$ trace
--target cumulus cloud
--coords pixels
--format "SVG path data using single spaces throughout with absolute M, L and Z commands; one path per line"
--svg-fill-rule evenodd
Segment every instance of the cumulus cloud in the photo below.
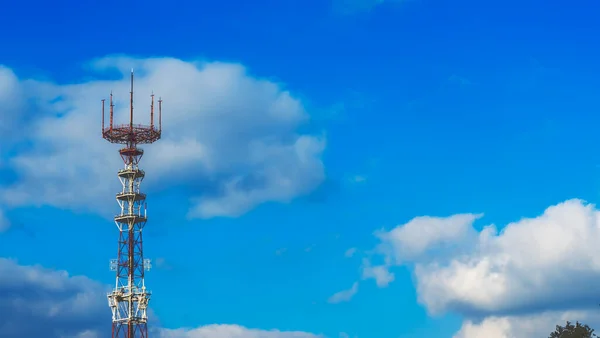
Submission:
M 279 84 L 253 77 L 239 64 L 212 62 L 188 62 L 171 58 L 138 59 L 125 57 L 108 57 L 94 61 L 90 67 L 101 77 L 108 72 L 117 70 L 121 75 L 117 80 L 96 80 L 82 83 L 62 84 L 25 80 L 35 97 L 43 116 L 30 125 L 30 130 L 21 141 L 28 146 L 9 160 L 9 166 L 19 174 L 15 184 L 0 191 L 0 200 L 10 205 L 36 204 L 81 209 L 114 209 L 112 204 L 104 205 L 97 203 L 98 196 L 111 196 L 119 188 L 115 173 L 122 165 L 115 147 L 100 138 L 100 99 L 105 98 L 112 89 L 115 94 L 115 123 L 125 123 L 128 116 L 128 73 L 131 66 L 137 70 L 135 112 L 136 123 L 149 124 L 150 95 L 153 90 L 164 98 L 163 113 L 163 139 L 148 148 L 142 164 L 147 173 L 146 190 L 178 186 L 190 193 L 190 217 L 237 216 L 266 201 L 286 202 L 317 187 L 324 180 L 324 168 L 320 157 L 326 145 L 322 136 L 298 132 L 299 128 L 310 119 L 301 102 Z M 7 92 L 19 81 L 9 71 L 0 69 L 0 98 L 19 95 Z
M 13 338 L 31 338 L 36 337 L 59 338 L 97 338 L 110 336 L 111 317 L 106 298 L 108 287 L 83 276 L 70 276 L 67 272 L 48 269 L 38 266 L 29 266 L 19 265 L 16 261 L 0 258 L 0 330 L 2 337 Z M 169 329 L 150 326 L 153 335 L 164 338 L 317 338 L 322 336 L 304 332 L 251 329 L 236 325 L 206 325 L 198 328 L 182 329 Z
M 388 232 L 381 232 L 376 235 L 383 241 L 376 251 L 383 254 L 386 262 L 385 267 L 401 264 L 411 264 L 414 268 L 419 302 L 425 305 L 430 313 L 437 314 L 450 312 L 461 314 L 467 319 L 456 338 L 487 337 L 531 337 L 537 326 L 535 322 L 548 321 L 543 330 L 550 330 L 563 319 L 583 320 L 581 312 L 597 306 L 600 296 L 600 291 L 593 286 L 600 277 L 600 213 L 594 205 L 575 199 L 549 207 L 538 217 L 522 219 L 507 225 L 500 231 L 492 224 L 477 232 L 472 223 L 482 215 L 472 214 L 455 215 L 445 218 L 419 217 Z M 437 255 L 440 249 L 444 255 Z
M 600 322 L 597 318 L 597 314 L 591 311 L 570 311 L 558 312 L 550 311 L 530 315 L 518 316 L 506 316 L 502 317 L 492 316 L 477 322 L 470 320 L 466 320 L 458 332 L 452 337 L 457 338 L 516 338 L 547 337 L 554 329 L 556 325 L 563 325 L 568 321 L 574 322 L 578 321 L 583 322 L 593 327 L 600 327 Z
M 483 216 L 482 214 L 458 214 L 448 217 L 435 217 L 427 216 L 417 217 L 405 224 L 395 228 L 390 231 L 382 231 L 375 233 L 381 242 L 378 248 L 379 251 L 384 253 L 394 260 L 397 265 L 405 261 L 413 261 L 423 259 L 426 254 L 443 249 L 455 248 L 463 244 L 472 239 L 476 235 L 476 231 L 473 229 L 472 225 L 475 220 Z
M 588 287 L 600 277 L 600 248 L 597 244 L 600 240 L 599 213 L 594 206 L 578 200 L 571 200 L 548 208 L 541 216 L 522 220 L 509 224 L 499 233 L 494 226 L 487 226 L 479 235 L 469 254 L 453 258 L 449 264 L 443 265 L 433 264 L 417 265 L 415 271 L 421 301 L 433 312 L 453 310 L 465 313 L 484 314 L 533 312 L 545 309 L 583 308 L 596 306 L 600 297 L 600 290 Z

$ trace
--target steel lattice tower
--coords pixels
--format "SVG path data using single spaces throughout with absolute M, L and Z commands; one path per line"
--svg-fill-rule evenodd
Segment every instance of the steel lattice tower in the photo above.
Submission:
M 112 338 L 148 338 L 147 319 L 147 309 L 151 294 L 146 288 L 144 280 L 144 272 L 150 268 L 150 261 L 143 258 L 143 250 L 142 231 L 147 221 L 146 212 L 145 194 L 140 191 L 140 185 L 145 175 L 138 165 L 144 152 L 137 146 L 141 144 L 150 144 L 160 139 L 162 126 L 161 120 L 162 110 L 162 100 L 158 100 L 158 108 L 159 120 L 158 129 L 154 125 L 154 94 L 151 95 L 150 126 L 138 125 L 133 125 L 133 83 L 134 75 L 132 69 L 131 73 L 130 114 L 129 124 L 113 126 L 113 97 L 110 93 L 110 122 L 108 128 L 104 127 L 104 110 L 105 100 L 102 100 L 102 137 L 110 142 L 123 145 L 119 152 L 125 165 L 123 169 L 118 171 L 118 177 L 122 185 L 122 191 L 116 194 L 116 198 L 121 210 L 114 220 L 119 230 L 118 252 L 117 258 L 111 260 L 111 270 L 116 271 L 116 279 L 115 288 L 108 296 L 108 300 L 112 313 Z

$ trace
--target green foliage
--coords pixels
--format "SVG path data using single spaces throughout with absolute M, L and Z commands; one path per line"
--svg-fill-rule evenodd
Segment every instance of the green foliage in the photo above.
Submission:
M 588 338 L 599 337 L 594 333 L 594 329 L 591 329 L 588 325 L 584 325 L 578 322 L 574 326 L 571 322 L 567 321 L 565 327 L 557 325 L 555 331 L 550 334 L 549 338 Z

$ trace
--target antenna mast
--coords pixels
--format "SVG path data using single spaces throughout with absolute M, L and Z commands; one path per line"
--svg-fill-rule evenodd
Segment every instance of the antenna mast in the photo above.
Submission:
M 159 101 L 159 129 L 155 128 L 153 123 L 154 95 L 152 97 L 150 126 L 134 125 L 133 120 L 133 87 L 134 73 L 132 68 L 131 74 L 130 107 L 130 118 L 128 124 L 113 126 L 113 96 L 111 91 L 110 98 L 110 120 L 108 128 L 104 124 L 104 100 L 102 100 L 102 137 L 110 142 L 123 145 L 119 152 L 125 166 L 117 174 L 123 189 L 115 195 L 120 208 L 120 213 L 113 218 L 119 230 L 118 253 L 116 259 L 112 259 L 110 263 L 111 270 L 116 271 L 116 279 L 115 288 L 108 296 L 108 300 L 112 313 L 112 338 L 148 338 L 147 319 L 147 309 L 151 294 L 145 287 L 145 271 L 149 270 L 151 266 L 149 260 L 143 258 L 143 250 L 142 231 L 147 221 L 146 202 L 146 195 L 140 191 L 140 185 L 146 173 L 138 167 L 144 152 L 138 145 L 154 143 L 161 138 L 161 126 L 160 122 L 162 101 Z

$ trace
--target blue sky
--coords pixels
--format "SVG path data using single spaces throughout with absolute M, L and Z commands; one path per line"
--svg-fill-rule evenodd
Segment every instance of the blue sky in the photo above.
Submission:
M 151 305 L 163 328 L 196 327 L 217 323 L 236 324 L 251 328 L 310 332 L 336 338 L 342 331 L 353 337 L 453 337 L 473 313 L 450 305 L 435 316 L 428 315 L 429 303 L 417 302 L 416 261 L 384 264 L 396 277 L 387 287 L 378 287 L 373 279 L 361 279 L 365 258 L 381 265 L 372 251 L 380 241 L 373 232 L 405 224 L 418 215 L 445 217 L 461 213 L 485 213 L 473 225 L 477 232 L 492 222 L 501 230 L 506 224 L 542 214 L 546 208 L 574 197 L 596 204 L 600 185 L 597 126 L 600 108 L 599 51 L 596 6 L 592 1 L 557 2 L 537 1 L 373 1 L 363 0 L 282 1 L 165 2 L 67 1 L 10 3 L 0 13 L 1 46 L 0 63 L 14 73 L 28 93 L 18 92 L 26 103 L 8 111 L 22 125 L 0 131 L 11 137 L 0 137 L 1 206 L 12 226 L 0 236 L 0 256 L 15 259 L 23 266 L 35 264 L 87 277 L 101 285 L 114 282 L 107 263 L 116 253 L 117 229 L 105 215 L 104 204 L 117 211 L 111 188 L 84 200 L 90 207 L 55 202 L 46 190 L 42 199 L 11 201 L 11 186 L 34 197 L 40 188 L 11 160 L 46 139 L 28 134 L 40 132 L 39 119 L 49 118 L 51 109 L 33 109 L 36 98 L 46 104 L 54 94 L 42 93 L 42 83 L 51 84 L 59 91 L 72 85 L 106 81 L 126 82 L 119 72 L 124 64 L 139 65 L 142 77 L 153 72 L 152 65 L 140 61 L 151 57 L 244 65 L 247 76 L 272 82 L 301 102 L 310 120 L 283 126 L 296 130 L 291 135 L 311 135 L 323 142 L 323 151 L 315 151 L 313 166 L 301 172 L 276 161 L 297 161 L 284 156 L 269 158 L 269 166 L 298 183 L 296 188 L 281 194 L 274 192 L 229 217 L 188 217 L 193 198 L 205 196 L 206 183 L 191 171 L 179 180 L 168 165 L 155 170 L 157 179 L 148 186 L 150 220 L 146 229 L 145 253 L 156 266 L 146 277 L 154 293 Z M 180 73 L 164 71 L 151 79 L 164 83 L 147 85 L 164 89 L 164 120 L 168 122 L 175 95 L 196 95 L 211 101 L 210 94 L 190 86 Z M 237 126 L 234 133 L 219 136 L 216 148 L 224 158 L 234 159 L 246 150 L 221 145 L 247 130 Z M 327 299 L 359 281 L 359 290 L 349 301 L 332 304 Z M 99 102 L 109 92 L 89 97 L 91 110 L 80 116 L 99 124 Z M 76 192 L 88 183 L 52 174 L 61 189 Z M 256 167 L 230 165 L 227 174 L 252 176 Z M 91 62 L 116 54 L 108 71 Z M 118 159 L 116 148 L 100 143 L 98 150 Z M 118 162 L 103 167 L 115 181 Z M 503 317 L 491 310 L 472 318 Z M 203 107 L 191 105 L 186 113 L 203 114 Z M 579 310 L 578 306 L 559 308 L 542 305 L 553 311 Z M 146 147 L 148 154 L 165 150 L 158 145 Z M 214 123 L 225 132 L 232 120 Z M 324 176 L 307 172 L 323 165 Z M 353 258 L 343 256 L 349 248 L 358 248 Z M 69 157 L 74 161 L 85 161 L 85 154 Z M 68 154 L 70 143 L 58 143 Z M 146 175 L 154 176 L 151 164 Z

